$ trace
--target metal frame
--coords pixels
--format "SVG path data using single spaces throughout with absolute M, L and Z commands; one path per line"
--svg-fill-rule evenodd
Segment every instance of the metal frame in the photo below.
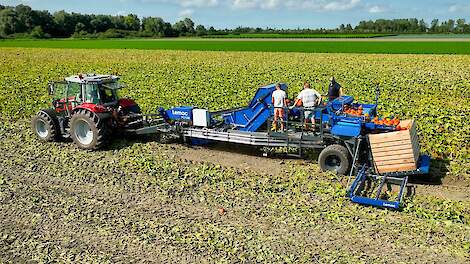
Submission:
M 403 200 L 404 192 L 408 182 L 408 177 L 398 178 L 386 176 L 372 175 L 369 174 L 367 165 L 363 165 L 358 174 L 356 178 L 349 189 L 347 195 L 350 200 L 355 203 L 377 207 L 393 209 L 397 210 L 401 208 Z M 379 199 L 382 192 L 383 188 L 386 183 L 401 186 L 396 200 L 394 201 Z M 380 181 L 380 184 L 374 198 L 362 196 L 360 194 L 364 189 L 368 182 L 372 182 L 373 181 Z
M 314 136 L 308 139 L 303 136 L 302 132 L 298 132 L 284 136 L 271 135 L 267 132 L 247 132 L 235 130 L 220 131 L 216 129 L 190 128 L 182 128 L 182 134 L 186 137 L 218 141 L 223 142 L 236 143 L 255 146 L 276 147 L 287 147 L 293 144 L 302 148 L 324 148 L 325 144 L 321 136 Z

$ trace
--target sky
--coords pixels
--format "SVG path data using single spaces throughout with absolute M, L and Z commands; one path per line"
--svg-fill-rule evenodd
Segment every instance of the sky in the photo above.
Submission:
M 470 23 L 470 0 L 446 0 L 436 1 L 414 0 L 335 0 L 331 1 L 323 0 L 173 0 L 5 0 L 0 0 L 0 4 L 13 6 L 19 4 L 25 4 L 30 6 L 34 9 L 54 11 L 64 10 L 70 12 L 118 15 L 136 14 L 140 17 L 152 16 L 161 17 L 166 21 L 173 23 L 178 20 L 188 17 L 194 20 L 196 24 L 200 24 L 217 28 L 234 28 L 240 26 L 282 28 L 335 28 L 342 24 L 350 23 L 354 26 L 362 20 L 385 18 L 422 18 L 428 23 L 435 18 L 441 20 L 464 18 Z

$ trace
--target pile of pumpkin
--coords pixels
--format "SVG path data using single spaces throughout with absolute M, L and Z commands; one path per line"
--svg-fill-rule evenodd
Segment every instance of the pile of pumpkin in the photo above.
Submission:
M 372 120 L 373 123 L 379 125 L 397 126 L 400 124 L 400 120 L 397 118 L 383 118 L 383 119 L 376 117 L 375 116 Z
M 395 117 L 380 118 L 376 116 L 371 121 L 369 115 L 368 113 L 364 114 L 364 115 L 367 121 L 370 121 L 375 124 L 378 125 L 395 126 L 397 131 L 398 130 L 402 130 L 399 119 Z M 346 114 L 353 116 L 359 116 L 357 117 L 363 116 L 363 108 L 360 104 L 357 108 L 356 108 L 346 105 L 345 104 L 343 111 Z
M 407 130 L 407 128 L 405 127 L 401 127 L 400 125 L 400 121 L 399 119 L 394 117 L 392 118 L 383 118 L 375 117 L 370 121 L 377 125 L 395 126 L 395 130 L 399 131 L 400 130 Z
M 363 108 L 361 104 L 357 109 L 356 109 L 347 105 L 345 105 L 343 111 L 346 114 L 353 116 L 362 116 L 363 114 Z

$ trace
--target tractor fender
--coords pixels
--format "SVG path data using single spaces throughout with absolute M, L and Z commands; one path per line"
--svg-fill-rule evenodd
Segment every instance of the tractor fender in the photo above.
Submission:
M 139 106 L 133 99 L 127 98 L 123 98 L 119 99 L 118 103 L 120 107 L 128 112 L 130 112 L 140 114 L 141 112 L 141 110 Z
M 84 105 L 81 105 L 73 109 L 72 115 L 80 111 L 80 110 L 84 110 L 91 113 L 95 116 L 99 118 L 99 120 L 106 120 L 111 118 L 112 117 L 112 113 L 108 112 L 95 112 L 90 109 L 86 107 L 81 107 Z
M 52 119 L 56 119 L 56 120 L 58 119 L 56 113 L 53 109 L 40 109 L 42 110 L 38 111 L 38 113 L 43 113 L 50 117 Z
M 104 113 L 109 111 L 103 105 L 99 105 L 91 103 L 84 103 L 78 106 L 73 109 L 73 112 L 75 112 L 81 109 L 83 109 L 91 112 L 96 114 L 97 113 Z
M 128 98 L 120 98 L 118 102 L 119 106 L 123 107 L 124 108 L 130 107 L 138 104 L 132 99 Z

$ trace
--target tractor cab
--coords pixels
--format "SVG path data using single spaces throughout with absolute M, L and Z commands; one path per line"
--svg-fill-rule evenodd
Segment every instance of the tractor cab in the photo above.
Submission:
M 62 112 L 68 113 L 78 106 L 90 107 L 99 105 L 105 107 L 109 106 L 111 107 L 119 105 L 119 99 L 118 90 L 126 86 L 119 82 L 119 77 L 112 75 L 101 75 L 91 74 L 83 75 L 77 75 L 68 77 L 63 81 L 54 83 L 49 85 L 49 94 L 54 96 L 53 106 L 59 114 Z

